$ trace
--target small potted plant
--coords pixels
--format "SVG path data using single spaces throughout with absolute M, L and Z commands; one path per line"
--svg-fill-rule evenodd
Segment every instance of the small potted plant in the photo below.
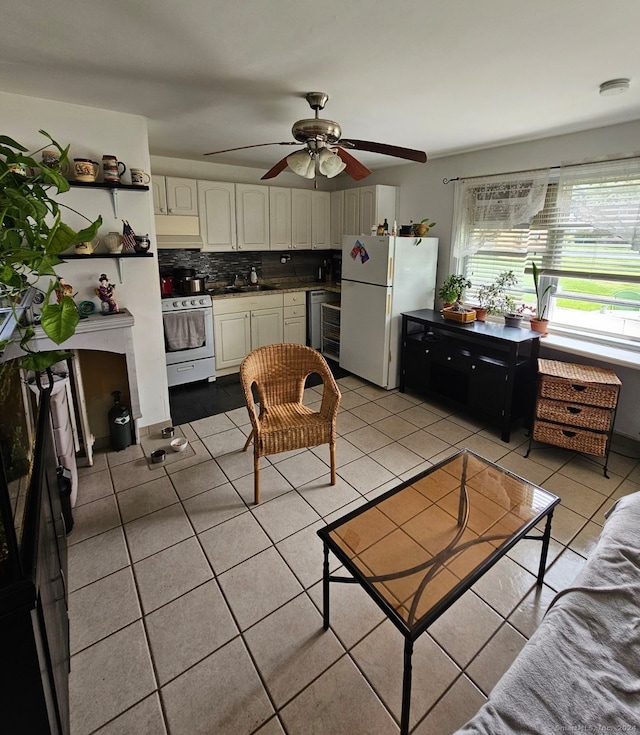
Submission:
M 424 218 L 418 223 L 412 223 L 411 227 L 412 229 L 412 235 L 418 239 L 415 243 L 416 246 L 420 244 L 423 238 L 428 234 L 429 230 L 433 228 L 437 224 L 434 222 L 430 222 L 428 218 Z
M 471 281 L 463 275 L 455 274 L 449 274 L 446 278 L 442 285 L 438 291 L 438 295 L 441 299 L 443 303 L 443 307 L 447 308 L 457 303 L 462 301 L 462 297 L 465 289 L 471 287 Z
M 514 297 L 506 291 L 508 287 L 517 285 L 517 279 L 512 271 L 504 271 L 497 276 L 493 283 L 481 286 L 478 291 L 478 295 L 479 309 L 485 309 L 487 314 L 503 314 L 505 317 L 505 324 L 508 326 L 520 326 L 522 316 L 515 311 L 516 306 Z
M 530 326 L 531 330 L 538 332 L 543 336 L 546 336 L 549 322 L 545 315 L 548 304 L 547 294 L 552 289 L 552 284 L 548 284 L 545 288 L 541 290 L 539 279 L 539 270 L 535 262 L 532 262 L 532 266 L 533 278 L 536 295 L 536 304 L 535 309 L 531 308 Z

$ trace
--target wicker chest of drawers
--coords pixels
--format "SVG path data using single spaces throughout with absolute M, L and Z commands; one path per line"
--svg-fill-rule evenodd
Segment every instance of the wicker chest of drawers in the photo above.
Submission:
M 606 458 L 604 469 L 605 477 L 615 415 L 621 382 L 613 371 L 592 366 L 538 359 L 538 386 L 533 427 L 531 434 L 533 440 Z

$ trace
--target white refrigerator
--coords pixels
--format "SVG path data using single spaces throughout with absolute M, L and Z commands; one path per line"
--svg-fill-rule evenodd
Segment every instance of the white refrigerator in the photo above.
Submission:
M 438 247 L 438 238 L 426 237 L 418 244 L 418 239 L 404 237 L 344 236 L 343 241 L 341 300 L 340 365 L 350 372 L 386 389 L 396 388 L 399 384 L 399 372 L 401 329 L 401 313 L 434 306 Z

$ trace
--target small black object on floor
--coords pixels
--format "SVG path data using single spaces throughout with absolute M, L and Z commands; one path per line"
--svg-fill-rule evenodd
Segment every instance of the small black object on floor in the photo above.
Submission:
M 171 387 L 169 393 L 171 420 L 174 425 L 179 425 L 217 414 L 240 408 L 245 406 L 244 395 L 239 380 L 239 373 L 220 377 L 215 382 L 202 381 Z M 336 380 L 351 374 L 332 360 L 326 360 Z M 321 383 L 320 377 L 314 374 L 310 376 L 306 383 L 307 387 L 312 387 Z

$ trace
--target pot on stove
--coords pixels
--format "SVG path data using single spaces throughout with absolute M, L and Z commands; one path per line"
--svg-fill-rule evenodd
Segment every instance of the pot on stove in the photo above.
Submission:
M 191 277 L 187 277 L 179 278 L 177 284 L 177 289 L 179 294 L 184 295 L 199 294 L 205 292 L 206 276 L 195 276 Z

